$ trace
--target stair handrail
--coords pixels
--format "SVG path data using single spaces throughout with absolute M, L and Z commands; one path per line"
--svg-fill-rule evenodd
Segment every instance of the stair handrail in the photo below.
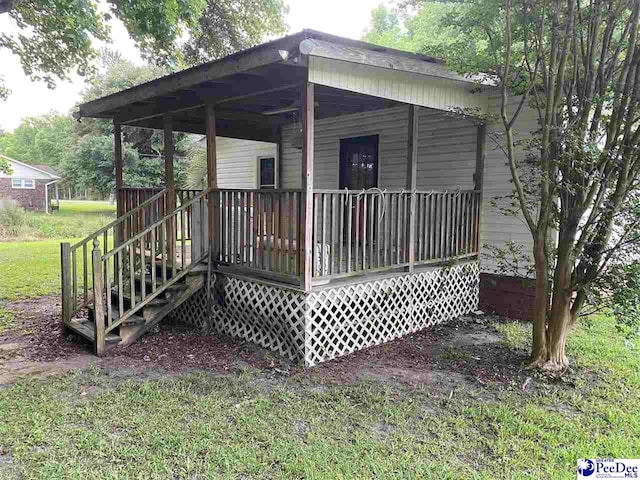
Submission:
M 145 208 L 163 196 L 169 191 L 166 188 L 159 191 L 159 192 L 118 218 L 89 235 L 85 238 L 70 247 L 73 250 L 78 248 L 82 245 L 87 243 L 95 239 L 109 230 L 119 225 L 144 208 Z M 105 244 L 103 248 L 107 248 Z
M 68 242 L 61 243 L 61 284 L 63 321 L 68 324 L 74 315 L 81 309 L 89 305 L 90 299 L 89 276 L 89 266 L 92 261 L 92 255 L 91 242 L 99 241 L 102 235 L 103 249 L 108 249 L 108 232 L 112 229 L 117 229 L 143 209 L 147 208 L 167 194 L 168 188 L 162 190 L 123 215 L 89 235 L 71 246 Z M 82 257 L 82 264 L 79 269 L 77 256 L 79 249 Z M 79 272 L 83 281 L 81 287 L 78 279 Z M 80 289 L 81 299 L 77 298 Z
M 144 263 L 137 273 L 132 270 L 128 271 L 130 288 L 132 282 L 139 280 L 141 286 L 140 301 L 137 301 L 135 289 L 131 289 L 130 307 L 125 311 L 121 299 L 124 288 L 124 283 L 122 277 L 122 268 L 115 268 L 122 265 L 122 256 L 128 248 L 127 258 L 134 257 L 134 264 L 136 254 L 133 249 L 136 243 L 141 244 L 151 236 L 151 245 L 155 246 L 157 228 L 183 217 L 183 213 L 196 202 L 201 200 L 217 189 L 209 188 L 170 212 L 130 238 L 101 255 L 98 242 L 94 242 L 94 282 L 99 285 L 105 285 L 100 290 L 94 289 L 93 293 L 94 299 L 95 311 L 103 312 L 108 320 L 104 326 L 96 323 L 96 329 L 101 327 L 106 335 L 128 319 L 168 288 L 188 274 L 194 267 L 208 256 L 208 242 L 203 242 L 203 248 L 201 254 L 196 258 L 191 258 L 189 265 L 184 265 L 178 274 L 174 270 L 170 280 L 163 272 L 161 286 L 152 285 L 151 292 L 147 292 L 144 286 L 146 281 L 146 263 Z M 112 272 L 117 276 L 118 304 L 114 307 L 119 310 L 116 318 L 112 313 L 113 307 L 110 292 L 112 286 L 109 280 Z M 176 237 L 168 237 L 165 233 L 163 241 L 178 241 Z M 181 238 L 182 252 L 184 258 L 185 239 Z M 145 262 L 145 253 L 141 252 L 138 256 Z M 167 232 L 172 226 L 168 225 L 163 228 Z M 166 269 L 166 257 L 163 261 L 163 268 Z M 113 258 L 120 253 L 120 258 Z M 155 257 L 150 261 L 155 263 Z M 108 266 L 113 262 L 113 267 Z M 99 281 L 96 276 L 101 276 Z

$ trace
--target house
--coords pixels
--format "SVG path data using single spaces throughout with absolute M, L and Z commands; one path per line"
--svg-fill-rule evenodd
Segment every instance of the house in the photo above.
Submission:
M 11 169 L 10 173 L 0 172 L 0 202 L 10 202 L 15 203 L 28 210 L 37 210 L 50 211 L 51 201 L 54 197 L 58 201 L 58 188 L 57 183 L 62 179 L 55 170 L 46 165 L 30 165 L 0 154 L 0 157 L 8 162 Z
M 168 315 L 207 329 L 241 337 L 311 366 L 477 310 L 482 287 L 495 309 L 510 307 L 502 302 L 524 285 L 520 278 L 502 277 L 483 245 L 504 245 L 509 238 L 528 249 L 531 241 L 522 223 L 492 208 L 492 198 L 511 192 L 509 171 L 502 150 L 486 140 L 500 126 L 480 119 L 497 110 L 500 99 L 496 89 L 448 71 L 441 60 L 307 30 L 80 105 L 79 117 L 112 118 L 114 126 L 118 219 L 75 245 L 61 244 L 64 327 L 91 339 L 99 355 L 112 343 L 130 344 Z M 164 130 L 166 181 L 161 190 L 145 191 L 124 186 L 121 131 L 127 125 Z M 208 181 L 205 190 L 177 190 L 173 176 L 173 131 L 206 135 Z M 536 129 L 535 114 L 526 111 L 519 126 L 523 136 Z M 271 146 L 269 151 L 261 151 L 254 142 Z

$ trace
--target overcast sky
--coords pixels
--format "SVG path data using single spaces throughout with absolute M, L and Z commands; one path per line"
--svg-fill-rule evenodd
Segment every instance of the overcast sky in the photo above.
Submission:
M 42 82 L 32 82 L 24 75 L 18 59 L 5 50 L 0 50 L 0 71 L 12 92 L 8 100 L 0 103 L 0 129 L 13 130 L 23 117 L 39 115 L 53 110 L 67 113 L 78 99 L 84 87 L 82 78 L 76 78 L 71 82 L 59 83 L 55 90 L 49 90 Z M 383 0 L 289 0 L 289 13 L 286 19 L 290 34 L 308 28 L 356 39 L 360 38 L 363 31 L 369 23 L 371 10 L 381 3 L 388 3 Z M 128 59 L 141 63 L 140 57 L 122 24 L 115 19 L 112 24 L 112 43 L 109 48 L 118 50 Z M 0 16 L 0 31 L 5 32 L 16 31 L 7 14 Z

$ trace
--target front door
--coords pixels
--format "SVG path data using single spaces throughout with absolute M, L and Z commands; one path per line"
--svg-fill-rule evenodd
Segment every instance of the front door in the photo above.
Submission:
M 378 186 L 378 162 L 379 140 L 378 135 L 340 139 L 340 172 L 339 185 L 340 189 L 360 191 Z M 367 241 L 366 236 L 372 241 L 375 236 L 376 224 L 370 225 L 368 230 L 366 226 L 366 221 L 364 203 L 368 197 L 355 194 L 352 196 L 351 219 L 351 228 L 352 236 L 351 241 L 360 244 Z M 378 217 L 374 207 L 373 215 L 373 219 Z M 346 225 L 348 212 L 345 211 L 345 223 Z
M 341 139 L 340 144 L 340 170 L 339 189 L 359 190 L 377 187 L 378 167 L 378 145 L 379 139 L 378 135 L 365 136 Z

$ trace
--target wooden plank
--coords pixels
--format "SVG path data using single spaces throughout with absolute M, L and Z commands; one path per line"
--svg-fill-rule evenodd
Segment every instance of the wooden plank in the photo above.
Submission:
M 413 273 L 416 253 L 415 251 L 416 219 L 415 211 L 416 207 L 416 196 L 418 153 L 418 141 L 419 115 L 420 111 L 418 106 L 414 105 L 410 105 L 408 115 L 407 154 L 407 189 L 411 192 L 408 223 L 408 260 L 409 266 L 407 270 Z
M 163 118 L 164 130 L 164 146 L 165 180 L 167 191 L 167 196 L 166 200 L 168 213 L 173 212 L 176 207 L 176 197 L 174 173 L 174 143 L 172 118 L 171 114 L 165 114 Z M 168 253 L 173 265 L 173 260 L 175 256 L 176 236 L 175 227 L 176 229 L 175 220 L 173 216 L 169 221 Z
M 303 143 L 302 154 L 302 187 L 304 194 L 304 207 L 301 224 L 302 226 L 303 245 L 302 266 L 301 270 L 302 274 L 302 279 L 301 286 L 306 291 L 310 291 L 312 287 L 312 276 L 313 272 L 312 255 L 314 247 L 312 244 L 313 204 L 314 158 L 314 85 L 308 81 L 302 88 L 302 99 L 301 103 L 302 109 Z
M 124 203 L 120 201 L 120 197 L 118 194 L 124 186 L 123 175 L 122 137 L 121 128 L 120 123 L 114 121 L 114 155 L 115 177 L 115 181 L 117 216 L 118 218 L 124 215 L 125 211 L 125 207 Z M 124 230 L 123 232 L 124 225 L 121 224 L 116 232 L 116 235 L 114 240 L 116 245 L 119 245 L 124 239 Z
M 105 314 L 103 294 L 104 290 L 104 282 L 102 268 L 102 259 L 98 240 L 94 240 L 94 247 L 92 253 L 93 281 L 94 303 L 95 340 L 94 345 L 96 355 L 100 356 L 104 353 L 105 343 Z
M 73 314 L 72 309 L 73 309 L 72 305 L 71 270 L 71 266 L 70 245 L 67 241 L 60 244 L 61 254 L 61 280 L 62 302 L 62 315 L 64 324 L 69 323 L 71 320 Z
M 216 136 L 215 111 L 213 105 L 207 104 L 205 110 L 206 121 L 207 179 L 207 187 L 210 189 L 217 188 L 217 167 Z M 207 196 L 208 214 L 208 244 L 207 249 L 212 248 L 212 253 L 214 260 L 218 260 L 220 252 L 219 236 L 217 231 L 219 214 L 218 208 L 218 204 L 215 200 L 216 195 L 211 193 Z

